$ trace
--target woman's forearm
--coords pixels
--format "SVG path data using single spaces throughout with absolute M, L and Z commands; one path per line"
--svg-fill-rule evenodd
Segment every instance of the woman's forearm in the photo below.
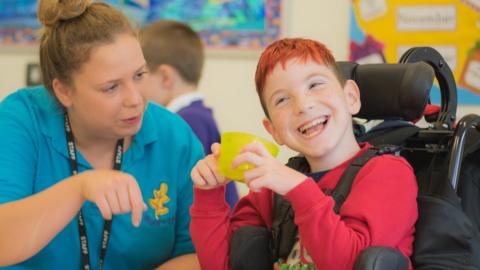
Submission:
M 201 269 L 196 254 L 188 254 L 180 256 L 171 259 L 166 262 L 157 268 L 156 270 L 174 270 L 178 269 L 191 270 L 199 270 Z
M 17 201 L 7 203 L 0 205 L 0 266 L 14 264 L 25 260 L 36 254 L 52 240 L 72 219 L 78 212 L 84 202 L 81 192 L 80 185 L 75 177 L 70 177 L 47 189 L 41 192 Z

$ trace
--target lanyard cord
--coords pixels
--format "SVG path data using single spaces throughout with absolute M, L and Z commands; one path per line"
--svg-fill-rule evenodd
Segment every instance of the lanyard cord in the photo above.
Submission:
M 80 210 L 78 215 L 78 219 L 80 242 L 81 259 L 82 263 L 82 269 L 87 270 L 91 270 L 89 256 L 87 234 L 82 211 Z M 68 152 L 72 175 L 78 174 L 78 168 L 74 138 L 67 113 L 65 113 L 65 129 L 67 142 Z M 102 269 L 108 245 L 112 223 L 112 220 L 105 220 L 104 226 L 102 234 L 102 238 L 98 270 Z M 120 170 L 122 161 L 124 139 L 119 139 L 117 142 L 114 158 L 113 170 Z

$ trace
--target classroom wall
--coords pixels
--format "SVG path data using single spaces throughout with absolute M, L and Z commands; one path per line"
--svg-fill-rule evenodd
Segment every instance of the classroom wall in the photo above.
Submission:
M 208 50 L 203 77 L 198 88 L 206 95 L 206 102 L 213 107 L 221 130 L 225 131 L 236 130 L 252 132 L 258 135 L 269 137 L 261 123 L 263 116 L 255 90 L 253 78 L 260 51 L 228 51 Z M 283 6 L 284 11 L 283 36 L 299 36 L 320 39 L 328 45 L 339 59 L 347 58 L 348 38 L 348 16 L 349 0 L 332 1 L 328 0 L 285 0 Z M 30 48 L 0 48 L 0 99 L 14 90 L 24 86 L 25 79 L 26 63 L 38 61 L 38 50 Z M 292 153 L 281 150 L 280 159 L 285 160 Z
M 245 131 L 269 138 L 262 125 L 263 114 L 254 87 L 254 74 L 256 65 L 260 52 L 256 51 L 222 51 L 208 50 L 204 73 L 199 88 L 206 96 L 206 102 L 213 107 L 221 131 Z M 322 41 L 331 49 L 338 60 L 346 60 L 348 56 L 348 46 L 349 10 L 350 0 L 285 0 L 283 6 L 284 11 L 283 36 L 287 37 L 304 37 L 316 39 Z M 29 48 L 18 49 L 0 48 L 0 99 L 14 90 L 24 85 L 26 64 L 38 59 L 37 50 Z M 480 114 L 480 107 L 459 107 L 459 115 L 471 112 Z M 294 153 L 282 148 L 278 159 L 284 161 Z M 246 191 L 243 187 L 242 193 Z

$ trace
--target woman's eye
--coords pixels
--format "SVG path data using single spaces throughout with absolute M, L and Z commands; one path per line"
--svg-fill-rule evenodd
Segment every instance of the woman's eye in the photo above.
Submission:
M 138 80 L 142 79 L 147 72 L 148 71 L 144 71 L 140 72 L 136 74 L 135 73 L 134 80 Z
M 118 88 L 118 84 L 114 84 L 109 86 L 104 89 L 105 92 L 110 92 L 114 91 Z

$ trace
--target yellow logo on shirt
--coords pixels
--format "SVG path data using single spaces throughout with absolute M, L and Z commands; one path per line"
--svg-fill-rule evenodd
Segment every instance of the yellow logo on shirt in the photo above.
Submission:
M 149 204 L 155 211 L 155 216 L 156 220 L 158 220 L 160 215 L 164 215 L 168 213 L 169 209 L 168 208 L 164 206 L 164 204 L 170 201 L 170 200 L 167 194 L 168 187 L 166 183 L 162 183 L 159 189 L 153 191 L 154 197 L 154 198 L 149 199 Z

